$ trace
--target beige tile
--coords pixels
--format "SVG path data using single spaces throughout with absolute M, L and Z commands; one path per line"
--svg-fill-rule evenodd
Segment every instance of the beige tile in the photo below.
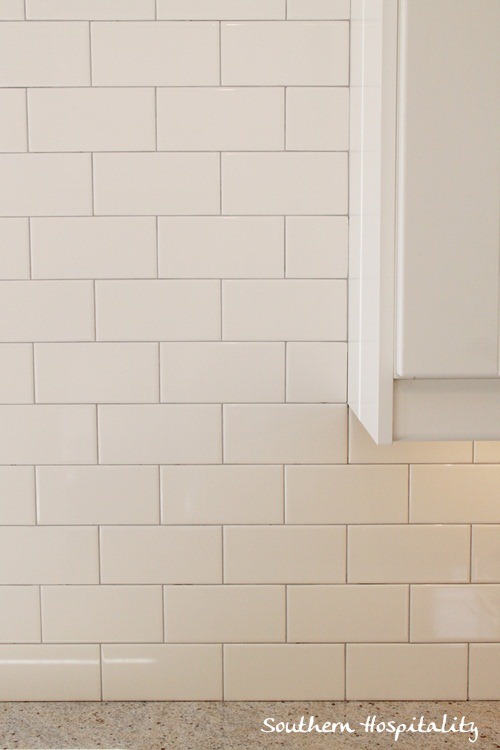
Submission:
M 222 582 L 222 554 L 221 531 L 219 527 L 146 527 L 142 526 L 132 527 L 106 526 L 101 529 L 101 561 L 102 583 L 158 584 L 209 584 Z
M 0 453 L 5 464 L 69 464 L 76 463 L 85 464 L 96 463 L 96 424 L 95 407 L 80 405 L 34 405 L 0 406 Z
M 220 284 L 216 281 L 137 281 L 96 282 L 96 295 L 97 338 L 101 340 L 119 341 L 220 340 Z
M 244 20 L 255 19 L 285 19 L 285 0 L 158 0 L 158 19 L 192 20 L 201 19 L 213 20 L 240 19 Z
M 496 641 L 500 640 L 500 585 L 467 585 L 463 586 L 411 586 L 411 642 L 445 642 Z
M 224 647 L 224 700 L 246 701 L 261 700 L 344 700 L 344 647 L 339 645 L 292 645 L 288 644 L 266 645 L 229 645 Z
M 281 586 L 168 586 L 164 588 L 165 610 L 165 640 L 169 642 L 198 643 L 222 642 L 227 643 L 276 642 L 285 641 L 285 587 Z
M 287 15 L 287 19 L 350 19 L 350 4 L 349 0 L 288 0 Z
M 431 466 L 412 466 L 410 476 L 410 521 L 417 523 L 500 523 L 500 466 L 461 466 L 453 465 Z
M 443 441 L 424 441 L 396 442 L 389 446 L 383 445 L 376 445 L 367 432 L 351 411 L 350 413 L 349 428 L 349 463 L 437 463 L 470 463 L 472 459 L 472 443 L 464 441 L 447 442 Z
M 37 468 L 37 490 L 38 524 L 94 525 L 103 524 L 157 524 L 159 520 L 159 479 L 157 467 L 139 466 L 46 466 Z
M 347 700 L 467 700 L 467 645 L 451 644 L 373 644 L 347 644 Z
M 470 644 L 469 687 L 469 700 L 500 700 L 500 645 L 496 644 Z
M 29 236 L 29 229 L 28 220 L 23 218 L 0 218 L 0 279 L 28 279 L 30 275 Z
M 472 582 L 500 582 L 500 525 L 495 525 L 473 526 L 472 531 Z
M 75 528 L 62 526 L 46 528 L 25 526 L 0 528 L 0 584 L 81 584 L 98 583 L 98 548 L 97 529 L 90 527 Z
M 19 86 L 86 86 L 90 84 L 90 56 L 88 24 L 57 22 L 49 24 L 43 22 L 23 24 L 5 22 L 0 28 L 0 86 L 12 87 Z
M 345 528 L 332 526 L 229 526 L 224 529 L 224 582 L 229 583 L 341 583 L 345 581 Z
M 288 150 L 336 151 L 349 150 L 349 89 L 345 87 L 311 87 L 288 87 L 286 101 L 286 146 Z
M 347 23 L 319 23 L 255 22 L 251 23 L 222 23 L 222 85 L 285 85 L 289 86 L 326 85 L 348 85 L 349 28 Z
M 127 88 L 31 89 L 28 93 L 29 127 L 30 151 L 142 151 L 155 150 L 155 101 L 153 89 Z
M 167 463 L 221 463 L 221 408 L 217 405 L 163 405 L 133 405 L 99 406 L 99 452 L 100 462 L 113 464 L 144 463 L 152 464 Z
M 475 449 L 474 459 L 476 463 L 500 463 L 500 441 L 480 441 L 474 443 Z
M 283 402 L 285 394 L 285 358 L 284 343 L 167 343 L 161 345 L 161 373 L 162 401 L 171 402 L 217 403 L 226 402 Z
M 222 700 L 222 647 L 218 645 L 103 645 L 102 653 L 103 700 L 157 700 L 166 701 L 180 700 L 187 701 Z
M 243 466 L 215 465 L 213 466 L 163 466 L 161 473 L 162 521 L 167 524 L 256 524 L 283 523 L 283 469 L 279 466 Z
M 274 278 L 281 278 L 284 274 L 284 222 L 282 217 L 159 217 L 159 276 L 169 278 Z
M 168 151 L 239 151 L 280 150 L 284 148 L 284 91 L 280 88 L 165 88 L 159 89 L 157 95 L 158 149 Z
M 33 402 L 33 361 L 32 346 L 28 344 L 0 344 L 0 403 L 20 404 Z
M 347 396 L 347 344 L 341 343 L 291 343 L 287 344 L 287 375 L 286 398 L 287 402 L 326 403 L 345 403 Z
M 94 189 L 96 214 L 134 215 L 179 214 L 219 214 L 220 207 L 219 155 L 214 153 L 99 153 L 94 156 Z M 132 26 L 132 22 L 122 26 Z
M 229 463 L 346 463 L 346 408 L 339 405 L 288 405 L 228 405 L 224 407 L 224 460 Z
M 349 528 L 348 539 L 348 581 L 355 583 L 412 583 L 463 583 L 469 581 L 470 561 L 470 528 L 464 525 L 417 525 L 413 526 L 393 525 L 379 525 L 377 526 L 353 526 Z
M 63 279 L 64 278 L 80 279 L 109 278 L 149 278 L 156 277 L 156 225 L 154 217 L 64 217 L 62 218 L 36 218 L 31 220 L 31 246 L 33 278 Z
M 346 337 L 346 285 L 344 281 L 309 280 L 264 280 L 260 281 L 223 281 L 223 339 L 228 340 L 284 340 L 313 341 L 336 340 L 344 341 Z
M 163 642 L 162 590 L 160 586 L 99 586 L 42 586 L 41 593 L 42 626 L 44 642 L 69 643 L 94 642 L 124 643 L 131 642 Z
M 295 642 L 395 642 L 408 640 L 408 586 L 387 586 L 359 585 L 351 586 L 346 584 L 335 586 L 289 586 L 287 597 L 287 641 Z
M 1 466 L 0 471 L 0 526 L 34 524 L 36 519 L 35 502 L 35 476 L 33 467 L 25 466 Z
M 219 85 L 219 31 L 217 23 L 177 23 L 159 22 L 154 24 L 146 22 L 134 22 L 118 24 L 103 22 L 92 26 L 92 81 L 95 86 L 202 86 Z
M 154 19 L 155 13 L 154 0 L 26 0 L 27 19 L 39 19 L 50 20 L 54 19 L 113 20 Z
M 406 466 L 287 466 L 285 471 L 286 499 L 286 523 L 299 524 L 360 524 L 405 523 L 408 519 L 408 471 Z
M 86 215 L 92 213 L 91 190 L 91 166 L 90 155 L 81 153 L 77 154 L 18 154 L 4 154 L 0 156 L 0 212 L 3 216 Z
M 98 645 L 39 645 L 18 645 L 0 646 L 0 701 L 100 701 L 100 661 Z
M 347 214 L 347 156 L 343 153 L 325 153 L 300 152 L 294 153 L 233 153 L 222 154 L 222 213 L 227 215 L 238 214 L 312 214 Z
M 41 638 L 40 621 L 39 588 L 35 586 L 0 586 L 0 610 L 2 614 L 0 621 L 0 643 L 20 643 L 39 642 Z
M 159 364 L 158 345 L 154 343 L 117 343 L 111 344 L 99 343 L 35 344 L 35 378 L 37 403 L 124 403 L 159 402 Z
M 291 278 L 346 278 L 347 274 L 348 222 L 347 217 L 333 216 L 294 216 L 286 218 L 286 277 Z
M 26 91 L 23 89 L 4 89 L 0 91 L 0 109 L 2 112 L 2 118 L 0 121 L 0 151 L 5 152 L 21 152 L 27 150 L 26 111 Z
M 24 0 L 0 0 L 0 20 L 24 20 Z

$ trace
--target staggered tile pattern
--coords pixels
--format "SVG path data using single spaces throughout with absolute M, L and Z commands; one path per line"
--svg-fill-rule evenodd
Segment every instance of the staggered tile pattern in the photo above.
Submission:
M 4 700 L 239 699 L 498 699 L 500 464 L 500 444 L 421 443 L 376 447 L 346 408 L 346 294 L 348 207 L 349 1 L 339 0 L 0 0 L 0 234 L 0 613 L 0 698 Z

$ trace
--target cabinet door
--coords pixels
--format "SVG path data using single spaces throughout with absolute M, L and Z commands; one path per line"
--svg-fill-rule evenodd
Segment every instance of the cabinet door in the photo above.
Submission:
M 498 226 L 499 100 L 499 0 L 399 0 L 397 221 L 396 376 L 405 378 L 494 377 L 499 374 L 499 271 L 500 259 Z

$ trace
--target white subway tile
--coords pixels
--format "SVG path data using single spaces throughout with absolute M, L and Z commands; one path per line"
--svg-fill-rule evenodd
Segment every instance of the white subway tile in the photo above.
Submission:
M 332 526 L 230 526 L 224 528 L 224 582 L 229 583 L 249 584 L 274 583 L 343 583 L 345 579 L 345 528 Z
M 155 101 L 153 89 L 127 88 L 108 88 L 31 89 L 28 93 L 29 127 L 30 151 L 146 151 L 155 149 Z
M 35 586 L 0 586 L 0 610 L 2 614 L 0 621 L 0 643 L 22 643 L 37 642 L 41 641 L 40 618 L 39 589 Z
M 23 24 L 4 22 L 0 28 L 0 86 L 12 87 L 21 86 L 86 86 L 90 84 L 90 52 L 88 23 L 58 22 L 51 23 L 37 22 Z
M 285 640 L 285 587 L 281 586 L 166 586 L 164 590 L 165 610 L 165 641 L 172 643 L 182 643 L 279 642 Z
M 227 463 L 346 463 L 346 410 L 344 406 L 336 405 L 288 405 L 228 405 L 224 407 L 224 456 Z
M 97 525 L 102 524 L 157 524 L 159 520 L 159 477 L 157 468 L 144 466 L 46 466 L 37 468 L 37 499 L 39 524 Z
M 101 529 L 101 570 L 103 583 L 158 584 L 209 584 L 222 582 L 222 553 L 221 530 L 217 527 L 178 526 L 174 527 L 148 527 L 142 526 L 132 527 L 106 526 Z
M 317 644 L 313 645 L 270 644 L 260 645 L 243 644 L 224 646 L 224 700 L 244 701 L 323 700 L 344 700 L 344 647 L 340 645 Z
M 500 640 L 500 585 L 466 585 L 442 586 L 430 585 L 426 586 L 411 586 L 411 635 L 410 640 L 414 642 L 476 642 L 485 641 L 492 642 Z
M 34 218 L 31 222 L 31 249 L 33 278 L 41 279 L 150 278 L 156 277 L 156 223 L 153 217 L 65 217 L 61 218 Z
M 92 81 L 95 86 L 199 86 L 219 84 L 219 31 L 217 23 L 209 23 L 130 22 L 124 23 L 104 22 L 92 25 Z
M 0 403 L 6 404 L 10 403 L 14 404 L 33 403 L 33 363 L 32 346 L 28 344 L 0 344 Z
M 263 278 L 284 277 L 284 223 L 282 217 L 159 217 L 159 276 L 170 278 Z
M 0 471 L 0 526 L 34 524 L 36 519 L 35 502 L 35 477 L 33 467 L 25 466 L 1 466 Z
M 24 0 L 0 0 L 0 20 L 24 20 Z
M 345 87 L 288 87 L 286 98 L 286 149 L 294 151 L 299 150 L 326 151 L 347 151 L 349 147 L 349 89 Z
M 347 23 L 329 23 L 245 22 L 245 23 L 222 23 L 222 85 L 285 85 L 289 86 L 326 85 L 347 85 L 349 61 L 349 27 Z
M 344 19 L 348 20 L 350 17 L 350 4 L 349 0 L 287 0 L 287 15 L 288 19 L 330 19 L 334 20 L 339 19 Z
M 0 213 L 4 216 L 82 215 L 91 214 L 91 163 L 89 154 L 59 154 L 0 154 Z
M 500 644 L 470 644 L 469 683 L 469 700 L 500 700 Z
M 151 20 L 155 18 L 155 0 L 26 0 L 27 19 L 41 19 L 45 20 L 62 19 L 87 20 L 123 20 L 146 19 Z
M 276 343 L 161 343 L 161 367 L 162 401 L 171 402 L 216 402 L 283 402 L 285 393 L 285 359 L 284 344 Z
M 344 281 L 308 280 L 269 280 L 253 281 L 223 281 L 223 339 L 228 340 L 264 341 L 289 340 L 295 341 L 308 340 L 316 341 L 335 340 L 345 341 L 346 337 L 346 285 Z
M 283 523 L 283 471 L 281 466 L 245 466 L 215 465 L 213 466 L 163 466 L 161 471 L 162 521 L 167 524 L 260 524 Z
M 81 584 L 98 583 L 98 548 L 97 529 L 92 527 L 26 527 L 0 527 L 0 584 Z
M 0 218 L 0 279 L 28 279 L 30 275 L 29 228 L 28 220 L 20 218 Z
M 0 453 L 5 464 L 90 464 L 96 462 L 96 422 L 95 407 L 80 405 L 1 405 L 0 410 Z
M 38 645 L 12 645 L 0 646 L 0 701 L 100 701 L 100 658 L 98 645 Z
M 470 561 L 470 530 L 468 526 L 455 524 L 447 526 L 441 525 L 425 525 L 407 526 L 399 525 L 353 526 L 349 528 L 348 539 L 348 581 L 354 583 L 431 583 L 438 582 L 461 583 L 469 581 Z
M 99 406 L 99 448 L 100 462 L 107 464 L 214 463 L 221 463 L 221 409 L 219 405 L 164 404 L 160 405 L 131 405 Z
M 162 642 L 163 638 L 162 595 L 161 586 L 99 586 L 42 586 L 41 591 L 41 605 L 43 636 L 44 642 L 66 643 L 115 642 L 123 643 L 132 642 Z
M 220 340 L 220 284 L 216 281 L 147 281 L 133 280 L 135 281 L 96 282 L 96 295 L 97 338 L 101 340 L 119 341 Z
M 159 89 L 157 95 L 158 149 L 168 151 L 238 151 L 279 150 L 284 148 L 284 91 L 279 88 L 167 88 Z
M 347 344 L 341 343 L 288 343 L 286 367 L 287 371 L 286 402 L 335 403 L 345 403 L 347 396 Z
M 5 342 L 92 340 L 94 336 L 93 288 L 91 282 L 75 281 L 56 282 L 46 281 L 2 281 L 0 285 L 0 338 Z
M 472 443 L 464 441 L 447 442 L 443 441 L 407 441 L 396 442 L 391 445 L 376 445 L 367 432 L 352 412 L 350 412 L 349 429 L 349 463 L 385 464 L 410 463 L 470 463 L 472 459 Z
M 157 344 L 149 343 L 115 343 L 111 344 L 101 343 L 35 344 L 35 378 L 37 403 L 122 403 L 159 402 L 159 361 Z
M 500 466 L 491 466 L 424 465 L 411 467 L 410 500 L 410 520 L 415 523 L 500 523 L 500 505 L 498 501 L 500 484 Z
M 191 20 L 203 19 L 210 20 L 240 19 L 244 20 L 257 19 L 285 19 L 285 0 L 157 0 L 158 12 L 158 19 Z
M 500 582 L 500 525 L 495 525 L 473 526 L 472 531 L 472 582 Z
M 286 523 L 297 524 L 360 524 L 405 523 L 408 519 L 408 470 L 406 466 L 290 466 L 286 467 L 285 483 L 286 487 Z
M 21 152 L 27 150 L 26 107 L 26 93 L 24 89 L 4 89 L 0 91 L 0 109 L 2 113 L 2 117 L 0 121 L 0 152 Z
M 236 214 L 312 214 L 347 214 L 347 155 L 343 153 L 300 153 L 242 153 L 234 152 L 222 154 L 222 213 L 227 215 Z
M 348 221 L 346 217 L 333 216 L 311 217 L 303 217 L 295 216 L 286 218 L 286 276 L 290 278 L 347 278 Z
M 389 642 L 408 641 L 408 586 L 344 585 L 334 586 L 289 586 L 287 597 L 287 638 L 289 642 Z
M 475 451 L 474 460 L 477 463 L 500 463 L 500 441 L 476 441 L 474 444 Z
M 99 153 L 94 156 L 94 189 L 96 214 L 136 215 L 175 214 L 219 214 L 220 207 L 219 155 L 214 153 L 105 153 Z
M 456 644 L 347 644 L 347 700 L 467 700 L 467 645 Z
M 198 701 L 222 699 L 222 647 L 218 645 L 190 645 L 140 645 L 103 645 L 102 653 L 103 699 L 113 701 L 153 700 L 162 701 Z

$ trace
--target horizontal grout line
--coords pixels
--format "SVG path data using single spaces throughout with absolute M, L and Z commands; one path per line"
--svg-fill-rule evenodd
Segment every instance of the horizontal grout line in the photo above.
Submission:
M 167 23 L 200 24 L 211 26 L 216 23 L 219 23 L 231 25 L 243 23 L 247 24 L 278 23 L 290 22 L 295 23 L 311 23 L 323 25 L 324 24 L 351 23 L 349 18 L 328 19 L 306 18 L 253 18 L 248 19 L 234 18 L 214 18 L 208 19 L 204 18 L 200 19 L 196 18 L 135 18 L 123 19 L 119 18 L 101 19 L 83 18 L 85 19 L 67 18 L 42 18 L 8 19 L 3 20 L 2 23 L 14 23 L 18 24 L 63 22 L 71 24 L 105 24 L 110 24 L 133 23 L 140 24 L 144 23 L 153 24 L 160 22 Z
M 275 89 L 294 88 L 303 89 L 307 88 L 328 89 L 350 89 L 349 85 L 337 84 L 217 84 L 191 84 L 187 85 L 177 84 L 117 84 L 99 85 L 90 83 L 86 85 L 58 85 L 58 84 L 42 86 L 43 85 L 19 84 L 10 86 L 4 85 L 0 87 L 2 89 L 20 89 L 35 90 L 39 89 L 48 90 L 95 89 L 188 89 L 219 89 L 223 88 L 240 89 Z
M 211 523 L 133 523 L 129 524 L 119 523 L 66 523 L 6 524 L 5 527 L 12 528 L 92 528 L 104 528 L 108 527 L 131 528 L 218 528 L 222 526 L 226 528 L 312 528 L 345 528 L 362 526 L 367 527 L 382 527 L 405 528 L 422 527 L 426 528 L 448 526 L 453 527 L 475 525 L 498 525 L 494 522 L 485 522 L 478 524 L 471 522 L 445 522 L 441 521 L 423 522 L 360 522 L 356 523 L 350 522 L 330 522 L 320 521 L 313 523 L 290 523 L 281 521 L 274 523 L 267 522 L 255 523 L 232 522 L 226 523 L 218 521 Z M 458 585 L 469 585 L 469 581 L 458 582 L 451 581 Z M 400 581 L 396 583 L 418 584 L 420 582 Z M 167 464 L 161 464 L 168 468 L 173 465 Z M 74 464 L 67 468 L 76 468 Z M 495 586 L 495 581 L 490 583 Z M 103 463 L 97 466 L 105 466 Z M 131 466 L 129 464 L 119 466 Z M 39 465 L 42 469 L 44 465 Z
M 35 155 L 64 155 L 87 154 L 98 154 L 121 155 L 125 156 L 143 154 L 147 155 L 152 154 L 167 154 L 186 155 L 209 154 L 220 155 L 225 156 L 243 153 L 252 154 L 266 154 L 270 155 L 291 153 L 298 154 L 330 154 L 339 153 L 348 155 L 348 149 L 280 149 L 222 149 L 217 150 L 213 149 L 169 149 L 153 148 L 149 149 L 111 150 L 86 149 L 76 150 L 34 150 L 32 147 L 30 150 L 16 151 L 0 152 L 0 156 Z
M 339 217 L 348 218 L 348 214 L 254 214 L 252 213 L 246 214 L 179 214 L 96 214 L 90 214 L 65 215 L 50 215 L 46 214 L 36 215 L 14 215 L 10 214 L 4 215 L 0 215 L 0 218 L 23 219 L 74 219 L 115 218 L 119 219 L 134 218 L 141 218 L 145 219 L 156 218 L 160 219 L 181 218 L 187 220 L 201 218 L 201 219 L 214 218 L 252 218 L 256 219 L 277 218 L 332 218 Z

